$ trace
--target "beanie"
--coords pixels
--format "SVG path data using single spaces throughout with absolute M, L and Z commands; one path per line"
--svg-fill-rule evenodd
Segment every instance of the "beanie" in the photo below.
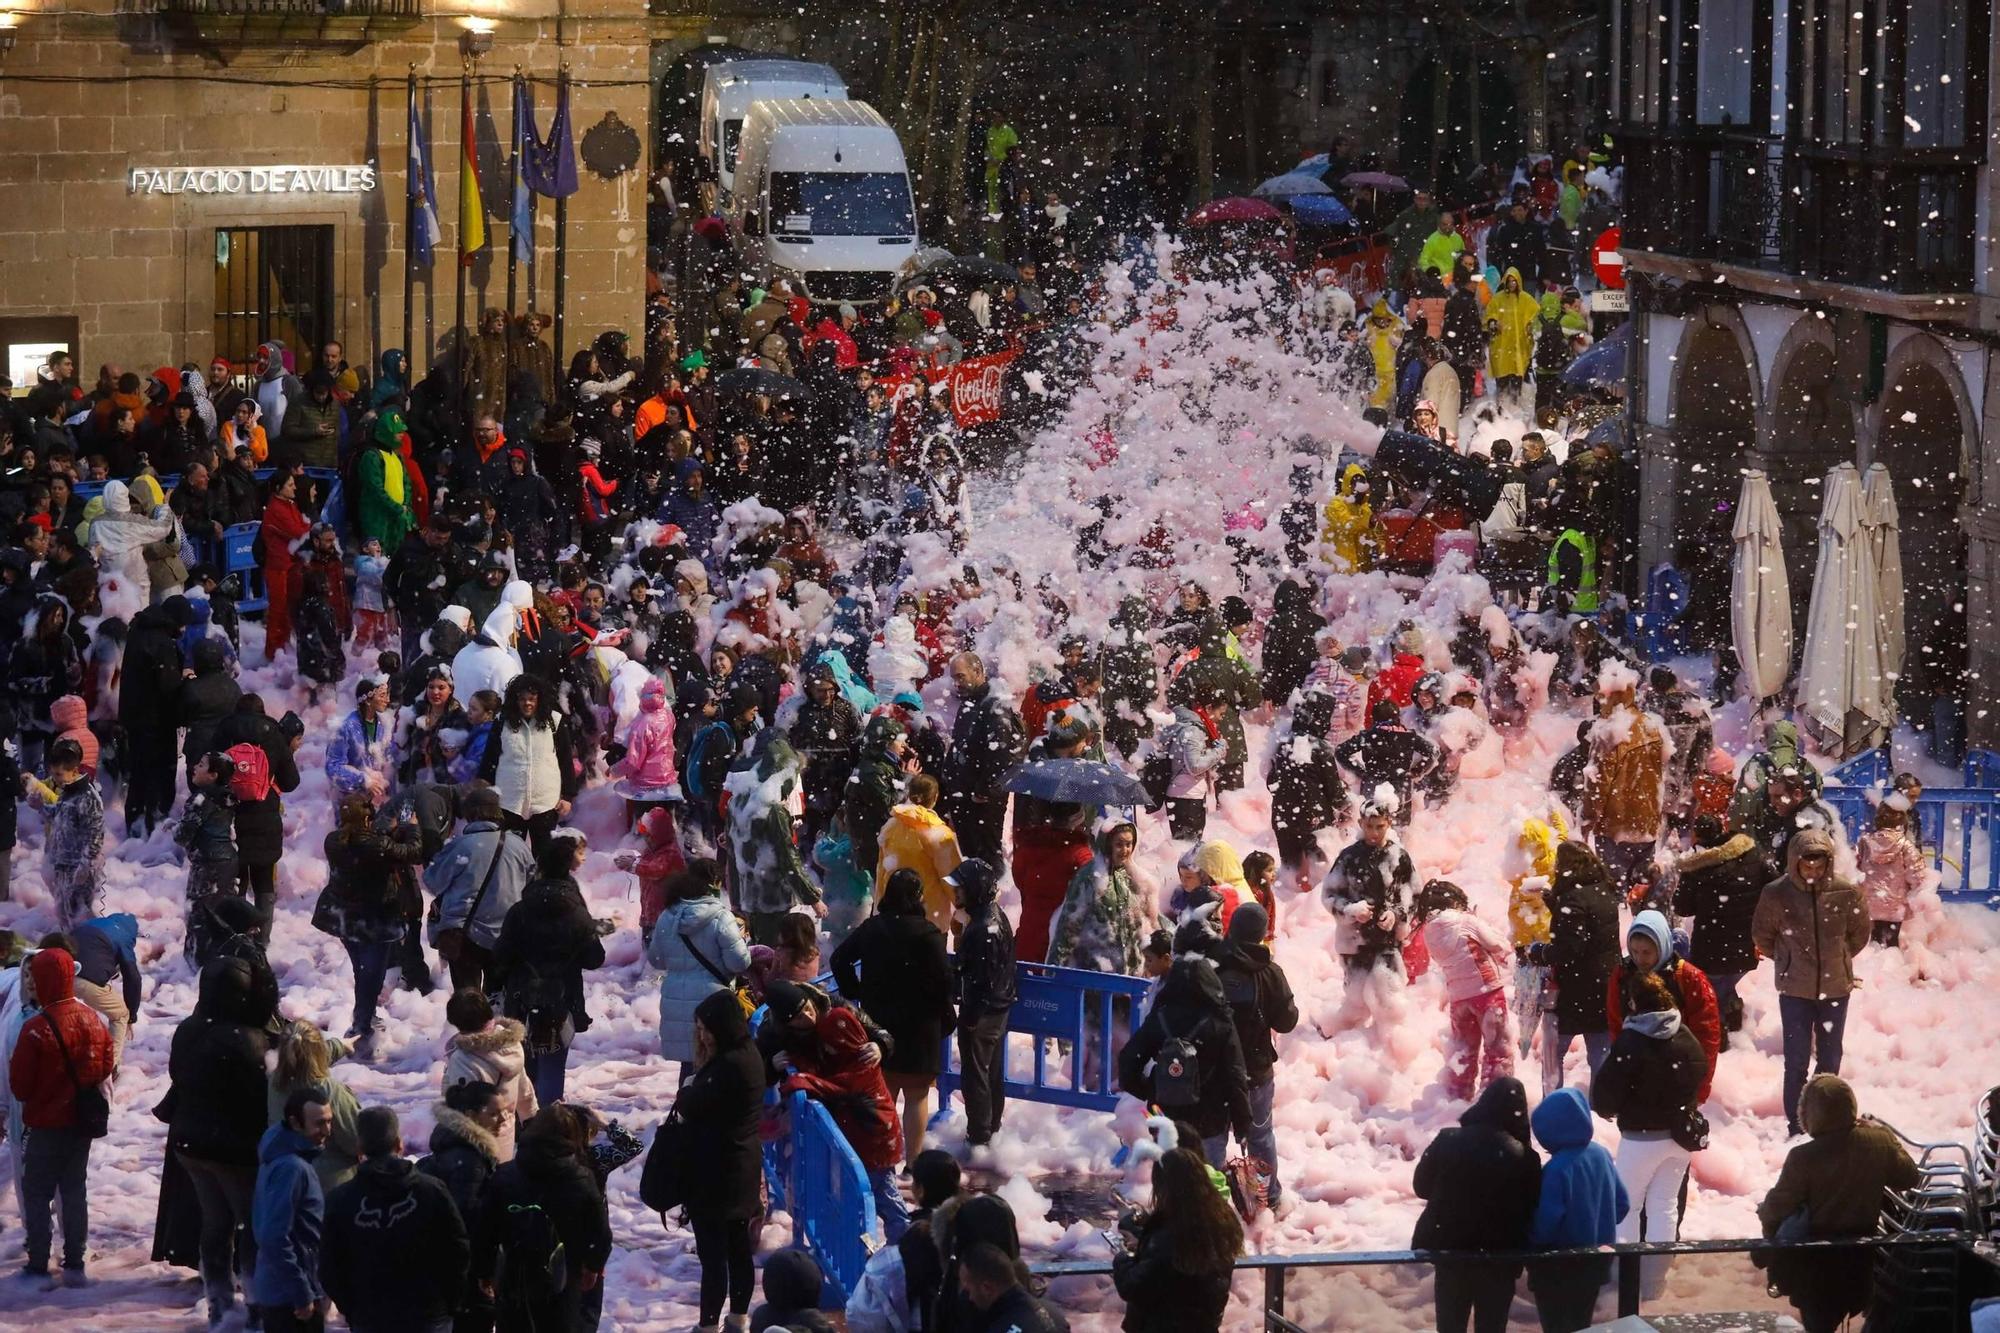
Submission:
M 1263 943 L 1269 926 L 1268 913 L 1261 903 L 1254 901 L 1247 901 L 1238 905 L 1231 917 L 1227 932 L 1227 939 L 1234 944 Z

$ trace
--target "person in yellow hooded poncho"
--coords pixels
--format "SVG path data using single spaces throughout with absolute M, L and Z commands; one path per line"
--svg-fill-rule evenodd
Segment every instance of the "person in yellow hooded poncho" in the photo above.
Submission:
M 1338 571 L 1348 573 L 1364 572 L 1370 568 L 1376 547 L 1373 509 L 1368 497 L 1367 471 L 1360 465 L 1350 463 L 1343 472 L 1335 495 L 1325 506 L 1322 536 L 1322 556 Z
M 954 831 L 934 811 L 939 792 L 935 778 L 920 774 L 910 780 L 906 803 L 892 807 L 889 819 L 880 832 L 878 865 L 872 868 L 875 874 L 875 899 L 879 901 L 893 871 L 905 868 L 914 870 L 922 880 L 925 917 L 951 940 L 956 938 L 954 891 L 944 881 L 963 859 Z
M 1531 367 L 1537 321 L 1541 311 L 1540 302 L 1524 289 L 1519 270 L 1509 267 L 1497 292 L 1486 307 L 1487 328 L 1491 336 L 1489 344 L 1489 366 L 1500 391 L 1518 393 Z
M 1522 1057 L 1526 1056 L 1540 1034 L 1543 1096 L 1562 1085 L 1561 1052 L 1566 1043 L 1556 1034 L 1550 967 L 1526 962 L 1529 947 L 1551 942 L 1552 914 L 1543 897 L 1554 876 L 1558 849 L 1569 834 L 1568 824 L 1560 810 L 1552 807 L 1545 818 L 1526 818 L 1505 863 L 1511 885 L 1507 913 L 1511 944 L 1516 956 L 1514 1002 Z
M 1390 308 L 1384 299 L 1378 298 L 1370 309 L 1364 333 L 1366 345 L 1373 360 L 1376 384 L 1369 401 L 1370 406 L 1387 409 L 1393 401 L 1396 388 L 1396 357 L 1404 336 L 1404 323 Z

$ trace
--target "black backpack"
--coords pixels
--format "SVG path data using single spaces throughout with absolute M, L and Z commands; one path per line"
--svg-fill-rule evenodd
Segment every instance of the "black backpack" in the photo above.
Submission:
M 1140 781 L 1147 794 L 1149 811 L 1158 811 L 1166 805 L 1173 772 L 1172 756 L 1165 749 L 1155 749 L 1145 760 L 1141 768 Z
M 508 1204 L 503 1218 L 501 1239 L 502 1257 L 498 1287 L 499 1303 L 508 1307 L 543 1305 L 566 1291 L 569 1277 L 566 1249 L 552 1217 L 538 1204 Z
M 1163 1014 L 1160 1023 L 1167 1036 L 1156 1054 L 1152 1073 L 1153 1091 L 1152 1101 L 1164 1110 L 1176 1110 L 1195 1107 L 1199 1103 L 1202 1089 L 1198 1050 L 1191 1038 L 1176 1035 L 1166 1027 Z
M 558 1042 L 564 1021 L 571 1017 L 568 986 L 563 976 L 546 974 L 534 964 L 524 962 L 510 975 L 506 990 L 506 1007 L 512 1017 L 519 1019 L 526 1026 L 526 1038 L 529 1045 L 547 1048 Z

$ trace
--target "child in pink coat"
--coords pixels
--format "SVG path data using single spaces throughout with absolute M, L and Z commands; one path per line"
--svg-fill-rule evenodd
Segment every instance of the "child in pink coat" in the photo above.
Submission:
M 1930 864 L 1908 834 L 1910 811 L 1901 795 L 1891 795 L 1876 811 L 1873 830 L 1860 839 L 1856 855 L 1872 925 L 1871 942 L 1891 948 L 1900 947 L 1901 928 L 1910 915 L 1910 897 L 1925 886 L 1933 873 Z
M 1511 951 L 1501 933 L 1471 912 L 1464 892 L 1448 882 L 1434 879 L 1425 885 L 1416 898 L 1416 918 L 1428 956 L 1438 966 L 1446 984 L 1450 1029 L 1442 1081 L 1448 1096 L 1458 1100 L 1471 1100 L 1476 1090 L 1514 1072 L 1514 1042 L 1504 983 L 1511 964 Z

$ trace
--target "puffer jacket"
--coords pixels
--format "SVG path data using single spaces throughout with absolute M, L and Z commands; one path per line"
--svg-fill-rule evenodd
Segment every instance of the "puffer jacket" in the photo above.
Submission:
M 1651 909 L 1635 915 L 1627 935 L 1644 934 L 1652 939 L 1660 959 L 1654 971 L 1666 985 L 1687 1030 L 1695 1037 L 1704 1054 L 1708 1068 L 1699 1089 L 1699 1100 L 1707 1101 L 1721 1044 L 1722 1024 L 1719 1005 L 1711 982 L 1698 967 L 1674 954 L 1674 938 L 1664 913 Z M 1629 956 L 1616 964 L 1606 991 L 1606 1014 L 1610 1032 L 1614 1040 L 1620 1035 L 1635 1002 L 1634 988 L 1641 973 Z
M 497 1016 L 487 1028 L 474 1033 L 457 1033 L 449 1040 L 441 1086 L 446 1090 L 465 1082 L 485 1082 L 497 1088 L 504 1121 L 495 1135 L 496 1161 L 505 1162 L 513 1158 L 516 1126 L 532 1118 L 540 1108 L 533 1086 L 525 1072 L 524 1027 L 518 1020 Z
M 1174 708 L 1172 724 L 1161 733 L 1158 744 L 1171 758 L 1172 773 L 1167 792 L 1170 799 L 1204 799 L 1209 793 L 1214 774 L 1228 757 L 1228 747 L 1219 730 L 1211 734 L 1209 727 L 1195 710 L 1183 706 Z
M 713 895 L 682 900 L 665 908 L 653 928 L 647 947 L 647 961 L 661 972 L 659 1037 L 663 1058 L 687 1066 L 694 1058 L 693 1014 L 701 1001 L 722 988 L 722 983 L 694 957 L 694 949 L 726 977 L 736 977 L 750 968 L 750 947 L 724 898 Z
M 1542 1171 L 1538 1200 L 1529 1238 L 1532 1245 L 1562 1248 L 1608 1245 L 1617 1241 L 1616 1226 L 1629 1210 L 1629 1196 L 1609 1152 L 1594 1143 L 1594 1124 L 1586 1096 L 1573 1086 L 1557 1090 L 1537 1104 L 1530 1118 L 1534 1137 L 1550 1155 Z M 1604 1273 L 1609 1274 L 1609 1256 L 1603 1262 Z
M 1833 840 L 1819 829 L 1803 829 L 1789 840 L 1786 873 L 1763 888 L 1754 916 L 1753 937 L 1759 951 L 1773 960 L 1778 994 L 1808 999 L 1842 999 L 1853 991 L 1855 983 L 1852 961 L 1870 941 L 1870 921 L 1863 895 L 1854 885 L 1837 877 L 1831 869 L 1818 888 L 1808 888 L 1797 872 L 1800 859 L 1812 852 L 1832 856 Z
M 94 778 L 97 772 L 100 755 L 100 743 L 88 725 L 88 705 L 80 695 L 66 694 L 54 700 L 50 707 L 50 719 L 55 736 L 59 739 L 74 739 L 83 751 L 82 770 L 85 775 Z
M 486 1186 L 501 1163 L 497 1138 L 473 1120 L 439 1100 L 432 1108 L 433 1129 L 428 1142 L 430 1154 L 418 1163 L 418 1169 L 442 1182 L 451 1194 L 462 1218 L 476 1219 Z
M 1151 1013 L 1119 1052 L 1119 1084 L 1123 1091 L 1150 1101 L 1154 1090 L 1152 1065 L 1166 1041 L 1174 1037 L 1192 1043 L 1197 1053 L 1200 1098 L 1194 1106 L 1174 1108 L 1204 1139 L 1231 1129 L 1244 1140 L 1250 1127 L 1249 1076 L 1235 1020 L 1217 970 L 1205 959 L 1184 958 L 1174 961 Z
M 1438 1250 L 1484 1249 L 1517 1250 L 1526 1247 L 1541 1189 L 1542 1164 L 1530 1141 L 1530 1119 L 1525 1091 L 1518 1079 L 1499 1078 L 1461 1115 L 1458 1127 L 1443 1129 L 1421 1155 L 1412 1178 L 1412 1191 L 1427 1203 L 1416 1224 L 1411 1244 L 1414 1248 Z
M 1738 833 L 1718 846 L 1696 850 L 1678 861 L 1679 881 L 1674 900 L 1675 911 L 1695 921 L 1689 959 L 1709 976 L 1735 976 L 1754 969 L 1758 958 L 1752 939 L 1752 923 L 1763 886 L 1771 877 L 1771 866 L 1750 836 Z
M 1599 861 L 1581 844 L 1566 841 L 1556 851 L 1554 879 L 1545 898 L 1551 913 L 1551 937 L 1544 958 L 1554 968 L 1557 988 L 1558 1033 L 1564 1036 L 1608 1032 L 1606 995 L 1621 952 L 1620 923 L 1621 897 Z
M 1446 910 L 1425 922 L 1421 934 L 1430 959 L 1437 964 L 1445 980 L 1448 1001 L 1455 1003 L 1470 1000 L 1503 987 L 1509 960 L 1507 943 L 1491 925 L 1469 911 Z
M 75 1124 L 77 1088 L 101 1086 L 115 1072 L 111 1034 L 100 1016 L 74 996 L 77 963 L 64 949 L 50 948 L 37 951 L 26 963 L 41 1011 L 24 1023 L 8 1062 L 8 1085 L 11 1095 L 21 1103 L 22 1121 L 29 1130 L 66 1128 Z
M 1934 882 L 1935 873 L 1928 859 L 1901 829 L 1876 829 L 1862 836 L 1856 854 L 1870 919 L 1874 921 L 1902 922 L 1908 919 L 1910 897 Z
M 647 680 L 640 691 L 640 710 L 626 734 L 626 754 L 612 770 L 637 789 L 679 789 L 674 742 L 675 719 L 668 704 L 666 683 L 656 678 Z
M 1682 1122 L 1686 1112 L 1699 1106 L 1708 1064 L 1699 1041 L 1683 1024 L 1680 1012 L 1669 1010 L 1657 1013 L 1635 1014 L 1627 1021 L 1597 1074 L 1592 1078 L 1591 1099 L 1594 1112 L 1615 1121 L 1624 1137 L 1645 1134 L 1663 1138 Z

